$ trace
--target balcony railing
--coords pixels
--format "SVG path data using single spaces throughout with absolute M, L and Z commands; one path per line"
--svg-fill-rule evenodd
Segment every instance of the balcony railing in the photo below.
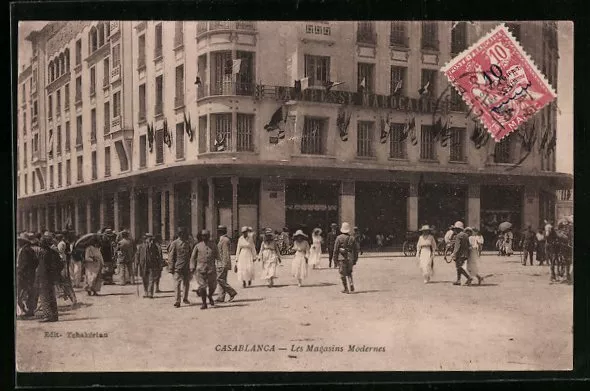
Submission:
M 114 66 L 111 72 L 111 80 L 116 79 L 120 77 L 120 65 Z
M 398 35 L 391 34 L 390 37 L 390 46 L 394 46 L 405 47 L 405 48 L 409 47 L 409 40 L 408 36 Z
M 103 80 L 103 84 L 102 82 L 103 88 L 107 88 L 109 85 L 109 81 L 108 77 L 104 77 Z
M 198 91 L 198 98 L 202 98 L 210 96 L 230 95 L 249 96 L 253 96 L 255 91 L 256 87 L 254 83 L 246 83 L 224 82 L 218 82 L 211 85 L 203 85 Z
M 119 21 L 110 21 L 109 27 L 110 29 L 110 35 L 114 35 L 119 29 Z
M 439 40 L 437 39 L 430 39 L 432 38 L 425 39 L 423 38 L 421 42 L 421 48 L 427 50 L 439 51 Z
M 256 26 L 255 22 L 249 21 L 211 21 L 207 22 L 198 22 L 197 27 L 197 34 L 201 34 L 210 31 L 237 30 L 246 31 L 256 31 Z
M 110 130 L 110 121 L 106 120 L 108 121 L 103 127 L 103 132 L 105 135 L 109 134 Z
M 185 102 L 184 95 L 180 96 L 176 96 L 174 101 L 175 107 L 176 108 L 184 106 Z
M 359 30 L 357 33 L 357 43 L 361 43 L 375 45 L 377 41 L 377 35 L 375 31 L 371 30 Z
M 120 127 L 121 123 L 121 119 L 120 116 L 114 117 L 111 123 L 113 128 L 118 127 Z

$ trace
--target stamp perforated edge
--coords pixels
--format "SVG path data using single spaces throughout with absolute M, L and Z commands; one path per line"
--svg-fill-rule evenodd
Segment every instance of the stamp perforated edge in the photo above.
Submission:
M 504 23 L 500 23 L 500 24 L 488 32 L 469 47 L 447 62 L 440 70 L 447 78 L 447 79 L 452 86 L 459 94 L 465 103 L 470 106 L 472 112 L 474 109 L 473 105 L 463 98 L 463 95 L 460 90 L 456 88 L 454 84 L 446 73 L 449 69 L 475 48 L 477 47 L 496 33 L 503 30 L 512 41 L 519 53 L 529 64 L 528 64 L 547 90 L 549 91 L 553 98 L 552 100 L 546 103 L 537 110 L 540 111 L 557 97 L 557 94 L 544 75 L 540 71 L 533 59 L 525 52 L 520 43 L 512 34 L 508 29 Z M 477 119 L 482 126 L 497 143 L 509 135 L 515 131 L 506 133 L 502 138 L 498 139 L 493 134 L 485 125 L 481 119 L 482 116 L 478 116 Z

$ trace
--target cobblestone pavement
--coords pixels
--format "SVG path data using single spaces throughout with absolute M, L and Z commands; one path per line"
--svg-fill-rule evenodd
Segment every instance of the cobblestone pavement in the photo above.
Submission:
M 322 259 L 322 269 L 312 270 L 303 287 L 299 288 L 290 276 L 290 259 L 286 259 L 278 270 L 277 286 L 269 290 L 260 279 L 255 280 L 252 287 L 244 289 L 231 271 L 229 283 L 239 291 L 235 301 L 201 311 L 195 293 L 191 291 L 191 305 L 174 308 L 171 276 L 164 272 L 161 287 L 164 291 L 151 300 L 137 297 L 138 286 L 105 286 L 99 297 L 89 297 L 78 290 L 80 307 L 73 309 L 60 300 L 60 322 L 47 324 L 32 320 L 17 320 L 17 364 L 20 371 L 310 371 L 501 370 L 564 370 L 572 368 L 573 333 L 573 289 L 571 285 L 549 282 L 549 269 L 545 266 L 522 266 L 518 254 L 511 257 L 483 256 L 480 267 L 486 278 L 481 286 L 453 286 L 455 268 L 440 257 L 435 258 L 435 275 L 432 284 L 424 285 L 415 259 L 385 254 L 362 257 L 354 271 L 356 293 L 348 295 L 343 294 L 336 269 L 327 269 L 327 259 Z M 260 273 L 260 264 L 256 264 L 257 277 Z

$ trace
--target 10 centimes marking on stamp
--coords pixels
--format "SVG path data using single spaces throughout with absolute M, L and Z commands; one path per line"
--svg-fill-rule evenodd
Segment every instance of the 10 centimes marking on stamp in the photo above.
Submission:
M 468 105 L 475 111 L 482 114 L 478 116 L 483 126 L 488 130 L 495 141 L 499 141 L 508 134 L 515 130 L 529 118 L 558 96 L 530 58 L 511 34 L 503 23 L 479 40 L 469 48 L 454 58 L 441 69 Z

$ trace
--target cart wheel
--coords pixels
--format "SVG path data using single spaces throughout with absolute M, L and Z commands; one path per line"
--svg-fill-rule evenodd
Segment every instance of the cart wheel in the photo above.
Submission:
M 403 252 L 405 256 L 411 256 L 411 245 L 408 241 L 404 241 L 403 244 Z

